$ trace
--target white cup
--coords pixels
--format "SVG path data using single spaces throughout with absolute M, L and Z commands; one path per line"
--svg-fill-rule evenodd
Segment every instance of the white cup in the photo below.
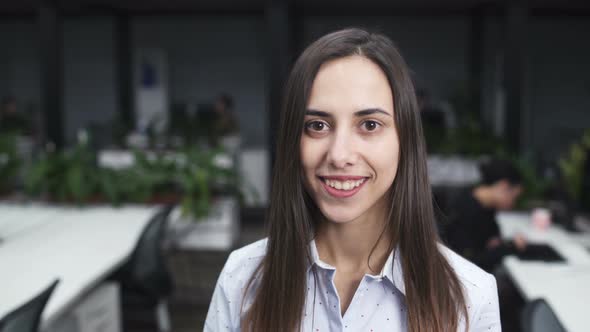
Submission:
M 546 230 L 551 224 L 551 214 L 549 210 L 545 208 L 537 208 L 533 210 L 532 215 L 532 224 L 535 229 L 542 230 Z

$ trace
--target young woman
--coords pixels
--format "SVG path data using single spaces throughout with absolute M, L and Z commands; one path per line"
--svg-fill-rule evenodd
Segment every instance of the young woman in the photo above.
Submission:
M 309 46 L 297 60 L 286 85 L 268 216 L 269 237 L 231 253 L 219 278 L 205 324 L 207 331 L 500 331 L 496 279 L 442 246 L 437 236 L 426 164 L 426 154 L 414 90 L 408 68 L 394 45 L 387 37 L 357 29 L 348 29 L 326 35 Z

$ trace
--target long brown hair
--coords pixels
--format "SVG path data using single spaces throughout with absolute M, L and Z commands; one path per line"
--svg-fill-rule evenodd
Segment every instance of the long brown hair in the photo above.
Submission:
M 328 61 L 357 54 L 369 59 L 379 66 L 388 78 L 394 98 L 394 112 L 400 147 L 400 156 L 397 174 L 390 191 L 391 211 L 387 230 L 393 240 L 390 246 L 399 248 L 406 291 L 407 318 L 409 331 L 456 331 L 462 314 L 467 321 L 466 302 L 462 286 L 457 276 L 439 249 L 426 163 L 426 152 L 414 88 L 408 68 L 394 44 L 387 37 L 358 29 L 346 29 L 326 35 L 309 46 L 296 61 L 288 79 L 284 95 L 269 209 L 267 216 L 268 226 L 267 252 L 260 265 L 248 284 L 247 291 L 255 285 L 254 300 L 242 319 L 242 328 L 246 331 L 292 331 L 300 329 L 305 299 L 307 265 L 310 259 L 308 245 L 313 237 L 319 218 L 314 218 L 319 210 L 305 189 L 300 156 L 300 141 L 304 124 L 304 114 L 314 79 L 321 65 Z

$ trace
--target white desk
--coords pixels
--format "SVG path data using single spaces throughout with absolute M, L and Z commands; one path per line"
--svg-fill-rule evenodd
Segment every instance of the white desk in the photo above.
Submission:
M 49 222 L 57 220 L 56 216 L 60 213 L 60 209 L 57 207 L 38 203 L 34 203 L 26 205 L 26 214 L 22 214 L 25 210 L 23 205 L 8 204 L 0 203 L 0 240 L 7 241 L 11 239 L 25 234 L 29 231 L 39 226 L 47 225 Z
M 499 213 L 497 218 L 501 233 L 503 238 L 508 239 L 519 233 L 525 236 L 527 240 L 532 243 L 543 243 L 551 245 L 554 249 L 566 259 L 568 264 L 573 265 L 581 265 L 590 264 L 590 252 L 581 244 L 588 238 L 590 238 L 590 234 L 573 234 L 566 231 L 561 227 L 552 225 L 545 230 L 540 230 L 532 227 L 530 220 L 530 215 L 526 213 Z
M 565 258 L 567 262 L 556 262 L 552 263 L 544 262 L 522 261 L 513 256 L 504 258 L 503 264 L 525 299 L 530 300 L 543 297 L 549 304 L 565 328 L 571 332 L 581 332 L 589 330 L 587 318 L 590 313 L 587 304 L 590 297 L 590 254 L 585 247 L 580 244 L 579 238 L 590 237 L 590 235 L 571 235 L 559 227 L 553 226 L 544 231 L 533 228 L 530 223 L 530 215 L 521 213 L 502 213 L 497 216 L 503 238 L 510 238 L 520 232 L 531 242 L 549 244 Z
M 26 228 L 21 228 L 16 232 L 7 232 L 8 235 L 0 245 L 0 318 L 21 305 L 42 291 L 52 280 L 59 278 L 60 282 L 50 299 L 43 313 L 41 326 L 46 327 L 73 303 L 96 285 L 125 261 L 132 252 L 142 231 L 150 219 L 157 211 L 157 207 L 136 206 L 119 208 L 106 207 L 76 208 L 52 207 L 37 205 L 12 205 L 0 204 L 0 230 L 15 229 L 8 224 L 15 222 L 29 223 Z

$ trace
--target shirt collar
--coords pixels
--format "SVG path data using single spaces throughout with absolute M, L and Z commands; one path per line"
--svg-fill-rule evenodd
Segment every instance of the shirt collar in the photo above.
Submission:
M 403 272 L 401 262 L 401 256 L 399 251 L 399 247 L 396 247 L 390 254 L 385 264 L 381 273 L 372 277 L 376 279 L 382 277 L 388 280 L 405 296 L 405 285 L 403 277 Z M 311 261 L 308 265 L 307 272 L 315 265 L 322 269 L 335 271 L 336 268 L 327 263 L 324 262 L 320 259 L 315 240 L 309 242 L 309 249 Z

